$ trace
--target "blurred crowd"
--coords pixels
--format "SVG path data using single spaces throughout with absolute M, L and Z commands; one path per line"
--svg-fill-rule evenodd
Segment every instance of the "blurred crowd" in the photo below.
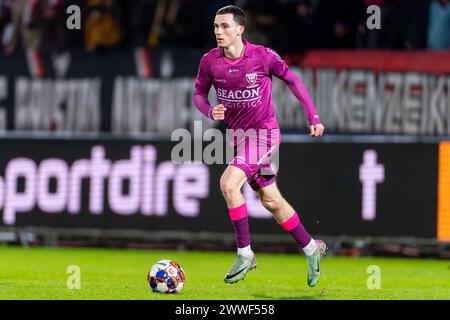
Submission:
M 99 51 L 117 47 L 149 47 L 153 48 L 161 46 L 194 47 L 205 49 L 215 46 L 213 23 L 215 12 L 224 5 L 233 4 L 243 7 L 248 17 L 248 27 L 244 37 L 250 41 L 271 47 L 282 53 L 297 52 L 312 48 L 346 48 L 401 49 L 411 50 L 420 49 L 450 49 L 450 0 L 241 0 L 231 1 L 217 0 L 0 0 L 0 30 L 1 50 L 7 55 L 24 48 L 35 48 L 45 50 L 66 50 L 74 48 L 83 48 L 90 51 Z M 369 15 L 365 9 L 371 5 L 378 5 L 381 9 L 381 30 L 368 30 L 365 24 Z M 65 24 L 69 15 L 66 11 L 67 7 L 74 4 L 81 8 L 81 30 L 69 30 Z

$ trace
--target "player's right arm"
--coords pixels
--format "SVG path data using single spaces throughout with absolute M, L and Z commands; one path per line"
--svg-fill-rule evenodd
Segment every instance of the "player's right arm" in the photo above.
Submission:
M 205 54 L 201 59 L 198 72 L 195 83 L 195 87 L 193 95 L 193 100 L 194 104 L 197 108 L 200 111 L 207 117 L 214 120 L 223 120 L 226 109 L 222 104 L 215 106 L 214 107 L 210 105 L 208 98 L 209 91 L 212 85 L 211 74 L 210 76 L 209 70 L 206 59 L 207 59 Z

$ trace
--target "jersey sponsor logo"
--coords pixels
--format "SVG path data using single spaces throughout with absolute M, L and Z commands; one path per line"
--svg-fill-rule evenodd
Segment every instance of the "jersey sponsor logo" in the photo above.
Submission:
M 246 78 L 248 83 L 252 86 L 256 84 L 257 78 L 257 73 L 249 73 L 251 74 L 246 74 Z
M 235 90 L 217 89 L 217 97 L 221 99 L 228 100 L 236 101 L 237 100 L 252 100 L 260 97 L 260 87 L 255 88 L 240 90 Z

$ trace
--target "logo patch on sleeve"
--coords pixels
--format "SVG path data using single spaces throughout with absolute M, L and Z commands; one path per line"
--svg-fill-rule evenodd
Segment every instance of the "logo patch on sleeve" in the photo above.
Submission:
M 279 56 L 277 52 L 269 48 L 266 48 L 267 52 L 275 56 L 275 57 L 278 61 L 283 62 L 283 59 Z

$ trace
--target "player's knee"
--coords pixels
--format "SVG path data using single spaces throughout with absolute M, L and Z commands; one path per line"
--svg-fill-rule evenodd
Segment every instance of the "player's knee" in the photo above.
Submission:
M 282 208 L 283 204 L 283 198 L 279 197 L 280 198 L 264 198 L 262 199 L 262 203 L 265 208 L 271 212 L 277 211 L 278 210 Z
M 233 182 L 228 179 L 221 179 L 220 184 L 220 189 L 223 195 L 226 199 L 231 199 L 235 196 L 239 194 L 239 191 L 237 187 Z

